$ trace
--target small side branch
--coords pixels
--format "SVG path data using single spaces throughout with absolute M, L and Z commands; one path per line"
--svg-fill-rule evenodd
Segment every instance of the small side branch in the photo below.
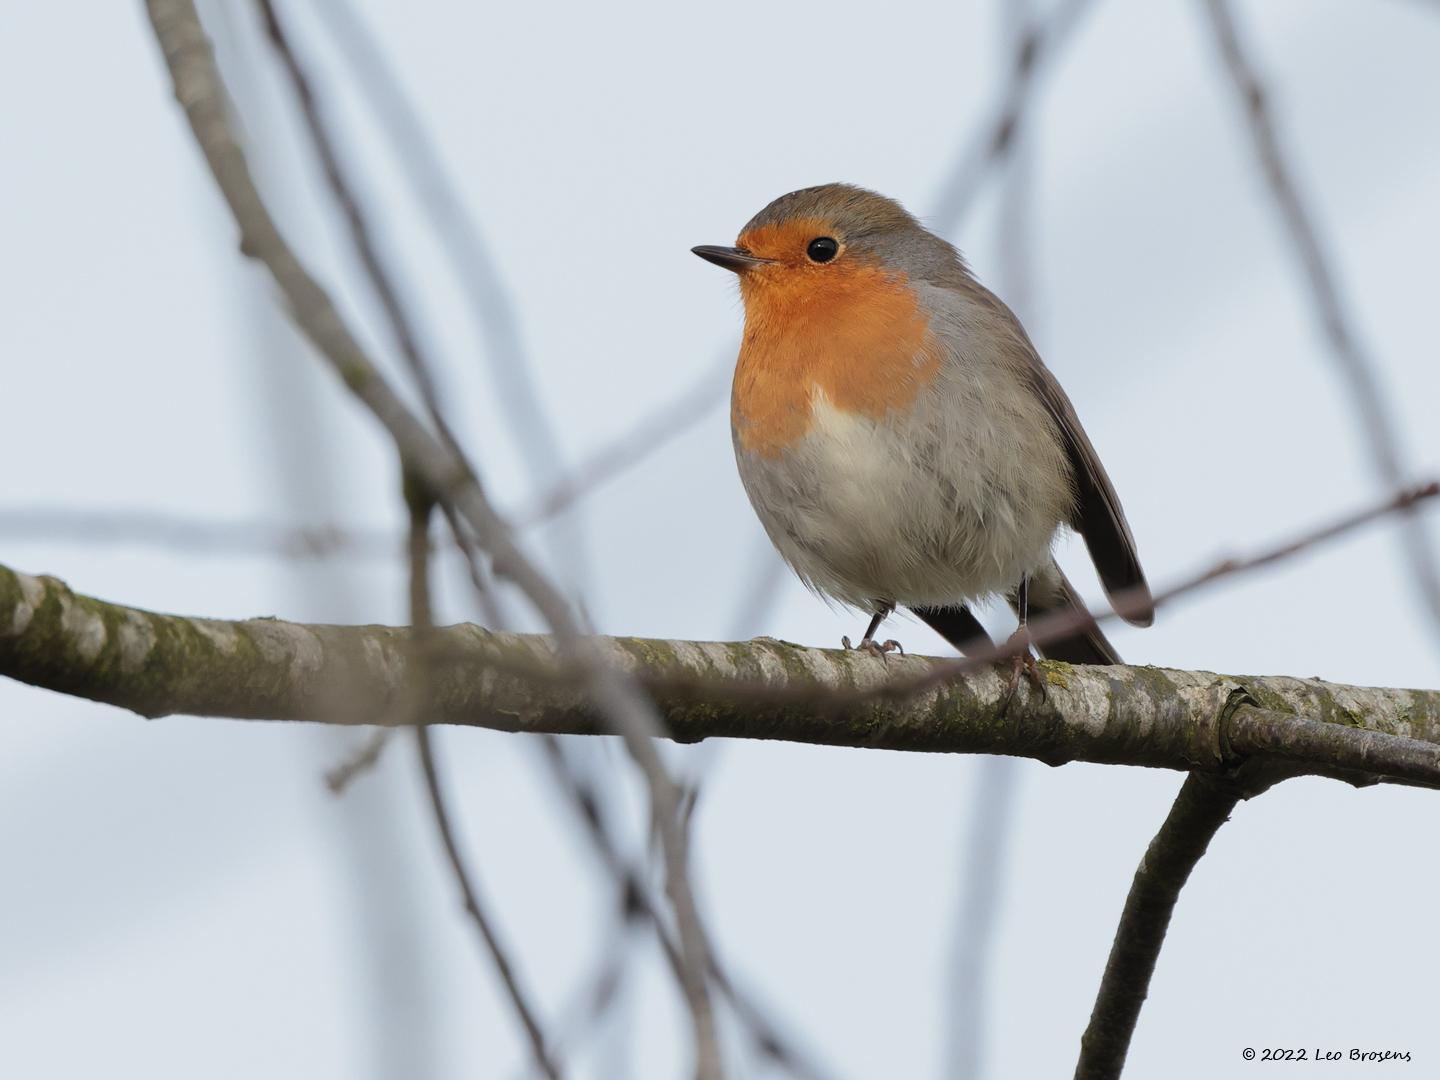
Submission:
M 1382 772 L 1386 777 L 1424 786 L 1440 787 L 1440 745 L 1401 736 L 1381 736 L 1372 731 L 1335 724 L 1327 724 L 1301 716 L 1243 706 L 1228 719 L 1225 732 L 1232 752 L 1242 756 L 1257 755 L 1301 764 L 1325 761 L 1339 772 L 1350 772 L 1357 783 Z
M 1212 838 L 1239 802 L 1263 789 L 1226 777 L 1192 774 L 1184 783 L 1166 819 L 1142 859 L 1129 892 L 1088 1027 L 1083 1036 L 1075 1080 L 1112 1080 L 1121 1074 L 1131 1040 L 1179 894 Z

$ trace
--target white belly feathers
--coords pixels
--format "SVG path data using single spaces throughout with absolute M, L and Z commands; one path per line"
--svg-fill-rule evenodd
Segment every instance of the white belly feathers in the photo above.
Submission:
M 1036 485 L 1034 478 L 1047 472 L 1021 467 L 1051 449 L 1014 445 L 1016 426 L 995 415 L 996 402 L 980 402 L 963 373 L 950 366 L 907 408 L 875 419 L 835 408 L 818 387 L 812 389 L 809 430 L 780 456 L 760 456 L 735 445 L 741 478 L 757 513 L 782 556 L 812 589 L 844 603 L 870 610 L 878 600 L 908 605 L 942 605 L 975 600 L 1010 588 L 1049 561 L 1052 540 L 1073 496 L 1062 484 Z

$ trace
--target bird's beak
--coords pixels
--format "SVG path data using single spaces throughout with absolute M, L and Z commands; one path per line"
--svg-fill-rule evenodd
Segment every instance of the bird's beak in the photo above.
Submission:
M 760 258 L 741 248 L 709 245 L 701 245 L 691 249 L 694 254 L 708 261 L 738 274 L 773 261 L 768 259 Z

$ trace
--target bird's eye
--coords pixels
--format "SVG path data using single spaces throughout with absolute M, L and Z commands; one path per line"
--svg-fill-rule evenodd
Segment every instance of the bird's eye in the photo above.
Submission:
M 825 263 L 831 261 L 837 254 L 839 250 L 839 243 L 831 237 L 820 237 L 811 241 L 807 247 L 807 254 L 810 260 L 817 263 Z

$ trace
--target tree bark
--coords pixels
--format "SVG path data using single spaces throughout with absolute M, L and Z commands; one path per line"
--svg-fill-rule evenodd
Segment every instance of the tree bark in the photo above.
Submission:
M 767 638 L 743 642 L 701 642 L 602 637 L 596 642 L 604 660 L 636 675 L 654 696 L 670 736 L 685 743 L 718 736 L 897 750 L 1009 754 L 1059 764 L 1072 760 L 1192 770 L 1225 770 L 1250 753 L 1283 759 L 1296 770 L 1335 776 L 1357 783 L 1389 778 L 1418 783 L 1440 783 L 1440 692 L 1356 687 L 1290 677 L 1250 677 L 1144 667 L 1082 667 L 1043 661 L 1044 696 L 1025 686 L 1003 713 L 1004 673 L 988 668 L 904 694 L 894 689 L 949 661 L 912 656 L 878 659 L 863 653 L 807 647 Z M 0 566 L 0 673 L 29 684 L 159 717 L 171 714 L 358 724 L 418 722 L 414 714 L 395 707 L 416 671 L 407 627 L 302 625 L 272 618 L 226 621 L 153 613 L 78 595 L 56 578 L 28 576 Z M 549 636 L 492 632 L 466 624 L 437 629 L 428 722 L 558 734 L 596 734 L 610 731 L 579 676 L 564 666 Z

